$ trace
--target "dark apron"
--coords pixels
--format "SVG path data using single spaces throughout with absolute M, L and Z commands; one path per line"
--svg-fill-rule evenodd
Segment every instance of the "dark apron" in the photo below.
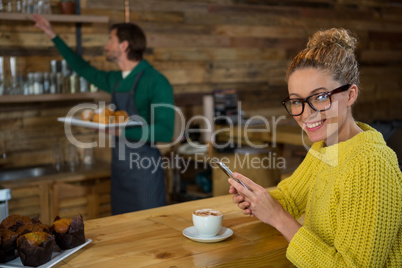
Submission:
M 137 148 L 131 148 L 121 141 L 119 137 L 115 137 L 115 143 L 112 149 L 111 186 L 111 206 L 113 215 L 147 209 L 166 205 L 165 176 L 161 161 L 161 155 L 159 150 L 147 143 Z M 134 101 L 134 96 L 137 85 L 143 72 L 140 72 L 137 76 L 130 92 L 116 92 L 117 82 L 112 90 L 112 104 L 116 105 L 116 110 L 125 110 L 130 116 L 138 114 Z M 124 157 L 124 160 L 119 160 L 119 152 L 123 152 L 120 158 Z M 134 144 L 136 141 L 128 141 Z M 118 149 L 123 146 L 124 150 Z

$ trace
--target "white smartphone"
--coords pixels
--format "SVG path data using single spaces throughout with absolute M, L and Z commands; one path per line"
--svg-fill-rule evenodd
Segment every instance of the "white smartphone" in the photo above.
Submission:
M 220 168 L 225 172 L 227 176 L 233 179 L 237 182 L 239 183 L 247 189 L 249 188 L 244 184 L 244 183 L 233 176 L 233 172 L 223 163 L 219 161 L 217 161 L 213 163 L 217 163 Z

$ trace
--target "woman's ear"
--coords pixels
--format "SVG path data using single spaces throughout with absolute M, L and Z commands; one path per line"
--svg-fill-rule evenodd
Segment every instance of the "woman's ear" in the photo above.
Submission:
M 356 101 L 358 96 L 359 90 L 357 86 L 358 85 L 353 84 L 349 89 L 348 94 L 348 106 L 352 106 L 355 102 Z

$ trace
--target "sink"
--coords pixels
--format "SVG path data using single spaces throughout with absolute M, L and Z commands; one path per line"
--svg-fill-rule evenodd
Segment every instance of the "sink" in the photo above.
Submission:
M 58 173 L 54 166 L 50 165 L 45 165 L 47 166 L 42 166 L 26 167 L 11 169 L 6 169 L 0 170 L 0 181 L 9 181 L 27 178 L 36 177 Z

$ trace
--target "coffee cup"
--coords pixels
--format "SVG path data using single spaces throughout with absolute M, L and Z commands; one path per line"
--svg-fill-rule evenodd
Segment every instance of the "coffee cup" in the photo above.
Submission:
M 207 208 L 208 209 L 202 209 L 194 211 L 192 215 L 193 224 L 197 231 L 199 235 L 206 238 L 216 236 L 220 230 L 222 226 L 223 217 L 223 213 L 221 211 Z

